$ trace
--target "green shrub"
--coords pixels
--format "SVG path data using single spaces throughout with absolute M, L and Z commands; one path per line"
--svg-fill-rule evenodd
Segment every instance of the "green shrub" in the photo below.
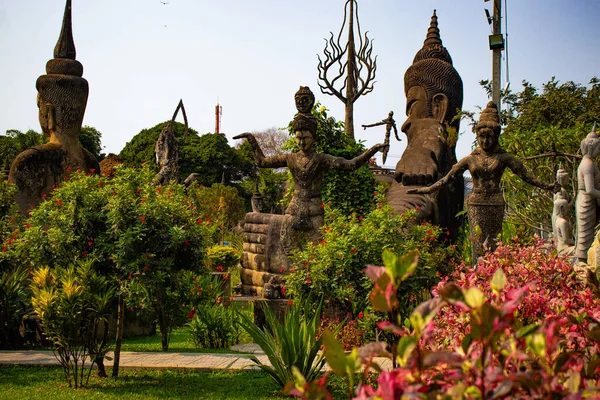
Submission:
M 184 186 L 172 183 L 161 187 L 154 186 L 155 173 L 147 168 L 140 170 L 119 166 L 112 178 L 75 173 L 54 192 L 51 197 L 32 210 L 29 217 L 5 244 L 6 251 L 0 254 L 0 260 L 12 267 L 20 265 L 30 269 L 48 265 L 52 270 L 82 260 L 93 260 L 100 273 L 118 283 L 121 293 L 126 295 L 135 294 L 136 299 L 130 298 L 131 306 L 142 296 L 146 296 L 147 309 L 155 313 L 167 346 L 168 331 L 175 324 L 185 320 L 177 275 L 181 270 L 190 270 L 196 273 L 204 272 L 205 251 L 214 235 L 215 225 L 207 221 L 199 221 L 194 199 L 187 195 Z
M 190 333 L 191 339 L 195 346 L 207 348 L 225 348 L 238 343 L 241 335 L 240 318 L 237 303 L 232 303 L 228 308 L 221 305 L 208 305 L 198 308 L 195 315 L 189 323 Z
M 290 381 L 296 380 L 292 369 L 297 369 L 309 380 L 316 379 L 325 363 L 323 355 L 319 353 L 322 344 L 321 339 L 317 337 L 322 310 L 322 300 L 318 305 L 315 313 L 311 310 L 310 302 L 306 301 L 303 307 L 291 304 L 287 307 L 283 324 L 279 322 L 268 306 L 263 307 L 267 324 L 264 328 L 260 328 L 246 315 L 240 313 L 242 326 L 265 353 L 272 365 L 264 365 L 254 356 L 249 356 L 259 367 L 270 375 L 282 389 Z
M 219 272 L 228 271 L 229 269 L 238 265 L 240 261 L 241 257 L 241 251 L 231 246 L 224 246 L 216 245 L 208 248 L 207 253 L 208 264 L 211 269 Z
M 107 328 L 106 319 L 117 288 L 110 284 L 107 279 L 94 270 L 90 261 L 83 261 L 65 268 L 40 267 L 34 271 L 32 281 L 32 305 L 41 322 L 44 333 L 54 345 L 57 357 L 63 368 L 68 385 L 76 388 L 87 384 L 92 366 L 97 357 L 103 357 L 105 353 L 106 334 L 98 344 L 99 328 L 102 323 L 105 333 Z M 85 371 L 86 360 L 91 359 L 89 370 Z
M 28 289 L 29 277 L 24 268 L 18 268 L 0 273 L 0 348 L 10 348 L 16 344 L 20 339 L 19 332 L 19 328 L 23 318 L 28 308 L 30 293 Z
M 369 264 L 380 264 L 382 251 L 387 249 L 400 254 L 415 250 L 419 250 L 419 263 L 415 274 L 400 285 L 399 295 L 406 310 L 410 310 L 429 296 L 429 291 L 452 267 L 448 260 L 453 254 L 454 248 L 443 242 L 446 235 L 439 227 L 425 223 L 414 226 L 415 210 L 399 215 L 378 195 L 380 201 L 375 209 L 363 216 L 354 214 L 349 216 L 325 205 L 325 224 L 322 229 L 323 237 L 320 243 L 308 243 L 301 252 L 296 253 L 292 261 L 292 268 L 285 281 L 286 293 L 296 298 L 306 298 L 309 294 L 324 297 L 326 302 L 342 304 L 357 317 L 368 303 L 367 299 L 373 284 L 362 271 Z

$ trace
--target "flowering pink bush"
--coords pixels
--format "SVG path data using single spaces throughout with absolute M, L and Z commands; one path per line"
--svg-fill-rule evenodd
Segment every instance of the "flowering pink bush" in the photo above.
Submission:
M 501 246 L 475 267 L 461 266 L 434 289 L 435 297 L 416 308 L 410 318 L 410 323 L 402 326 L 396 318 L 378 324 L 380 328 L 398 336 L 399 340 L 392 345 L 392 354 L 401 367 L 380 373 L 376 385 L 359 383 L 355 399 L 444 398 L 494 399 L 498 398 L 541 399 L 563 399 L 600 398 L 600 301 L 596 278 L 587 286 L 577 280 L 572 268 L 564 258 L 558 258 L 539 241 L 529 246 Z M 370 298 L 375 309 L 393 314 L 398 306 L 396 291 L 400 283 L 415 270 L 413 266 L 390 257 L 384 257 L 385 267 L 371 267 L 366 273 L 376 282 Z M 381 354 L 380 347 L 368 345 L 349 355 L 339 354 L 338 345 L 331 344 L 324 349 L 328 363 L 336 374 L 345 374 L 351 383 L 360 367 L 356 362 L 359 354 L 362 365 L 373 366 L 373 357 Z M 301 389 L 296 395 L 303 396 Z
M 507 302 L 514 289 L 527 288 L 527 295 L 516 310 L 516 327 L 520 328 L 529 324 L 558 322 L 564 334 L 569 330 L 583 334 L 589 327 L 589 317 L 600 321 L 600 299 L 594 295 L 591 288 L 576 278 L 576 273 L 566 258 L 556 257 L 555 252 L 545 249 L 543 240 L 539 240 L 528 246 L 499 246 L 497 250 L 483 259 L 474 267 L 462 264 L 449 276 L 444 278 L 433 291 L 433 295 L 439 295 L 439 291 L 450 281 L 462 288 L 477 287 L 482 290 L 488 300 L 496 304 Z M 436 320 L 436 330 L 432 337 L 431 344 L 438 347 L 456 345 L 460 345 L 468 330 L 467 318 L 458 306 L 452 306 L 439 315 Z M 490 283 L 496 271 L 501 268 L 507 278 L 505 288 L 496 295 Z M 577 340 L 577 334 L 569 334 L 570 341 Z M 581 325 L 574 317 L 583 318 Z

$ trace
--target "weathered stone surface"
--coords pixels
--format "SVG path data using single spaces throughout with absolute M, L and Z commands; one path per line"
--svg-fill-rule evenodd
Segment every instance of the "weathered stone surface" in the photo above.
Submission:
M 581 148 L 583 157 L 577 171 L 578 184 L 578 188 L 576 200 L 576 214 L 577 236 L 576 249 L 575 254 L 579 260 L 585 262 L 588 257 L 588 250 L 594 241 L 595 229 L 600 219 L 599 201 L 600 195 L 600 171 L 593 160 L 600 154 L 600 139 L 596 133 L 596 127 L 595 123 L 592 130 L 581 143 Z
M 266 242 L 266 235 L 264 234 L 258 234 L 247 232 L 246 231 L 243 235 L 243 239 L 245 243 L 250 243 L 263 244 L 263 246 Z
M 247 269 L 243 268 L 240 274 L 242 284 L 259 286 L 263 287 L 265 283 L 269 281 L 271 278 L 275 278 L 277 281 L 281 281 L 281 277 L 284 275 L 254 270 Z
M 81 170 L 88 172 L 100 173 L 100 167 L 93 155 L 79 145 L 79 137 L 88 95 L 88 82 L 82 77 L 83 67 L 75 58 L 76 54 L 73 40 L 71 24 L 71 1 L 67 0 L 61 33 L 54 51 L 54 59 L 48 61 L 46 68 L 47 74 L 39 77 L 36 83 L 38 94 L 39 121 L 44 134 L 49 137 L 49 143 L 27 149 L 16 157 L 9 172 L 9 180 L 17 186 L 16 201 L 21 212 L 25 213 L 36 205 L 68 176 L 71 171 Z
M 270 227 L 266 224 L 245 223 L 244 226 L 244 233 L 252 233 L 263 234 L 263 235 L 267 234 L 269 228 Z
M 412 64 L 406 72 L 404 78 L 407 104 L 412 104 L 407 110 L 407 119 L 400 129 L 407 134 L 407 146 L 396 166 L 395 179 L 388 192 L 388 202 L 396 212 L 401 213 L 409 209 L 417 209 L 417 222 L 430 220 L 449 229 L 452 238 L 456 237 L 460 223 L 455 216 L 463 209 L 463 177 L 457 177 L 453 184 L 429 196 L 408 193 L 408 189 L 423 187 L 434 182 L 441 176 L 447 174 L 456 162 L 455 147 L 460 127 L 460 119 L 454 120 L 457 110 L 462 108 L 463 92 L 463 84 L 460 76 L 453 66 L 452 60 L 440 37 L 435 10 L 423 46 L 418 52 Z
M 265 246 L 260 244 L 252 243 L 244 243 L 243 246 L 243 251 L 244 251 L 257 254 L 264 254 L 265 252 Z
M 266 270 L 265 259 L 264 254 L 260 254 L 252 253 L 245 250 L 242 254 L 241 262 L 244 267 L 245 268 L 253 270 L 262 271 Z

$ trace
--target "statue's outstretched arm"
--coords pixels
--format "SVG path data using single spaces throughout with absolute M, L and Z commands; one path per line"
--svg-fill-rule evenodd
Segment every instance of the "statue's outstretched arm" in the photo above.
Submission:
M 255 159 L 258 166 L 262 168 L 278 168 L 287 166 L 287 155 L 283 154 L 270 157 L 265 157 L 263 152 L 259 144 L 254 135 L 248 132 L 246 132 L 236 136 L 232 139 L 247 139 L 254 153 Z
M 514 173 L 518 176 L 525 182 L 531 185 L 547 190 L 554 191 L 557 185 L 553 183 L 549 184 L 541 181 L 535 176 L 527 170 L 523 163 L 517 158 L 513 155 L 509 153 L 506 153 L 507 161 L 507 165 L 511 170 Z
M 348 160 L 342 157 L 337 157 L 329 155 L 326 155 L 326 159 L 330 168 L 341 170 L 354 170 L 358 168 L 362 165 L 368 162 L 376 153 L 380 151 L 387 146 L 383 144 L 377 144 L 367 150 L 358 156 L 350 160 Z
M 429 194 L 437 191 L 448 184 L 452 183 L 456 177 L 462 175 L 468 168 L 469 158 L 472 156 L 467 156 L 454 165 L 448 173 L 442 178 L 430 186 L 412 189 L 407 190 L 407 193 L 412 194 Z

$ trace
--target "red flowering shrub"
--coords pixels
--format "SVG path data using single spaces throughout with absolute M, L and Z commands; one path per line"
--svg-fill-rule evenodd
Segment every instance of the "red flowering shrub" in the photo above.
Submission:
M 322 228 L 323 239 L 317 243 L 307 243 L 301 252 L 296 253 L 292 261 L 291 273 L 285 278 L 287 293 L 294 298 L 308 298 L 310 294 L 313 299 L 324 297 L 326 305 L 330 303 L 343 305 L 347 311 L 352 311 L 354 318 L 368 304 L 366 300 L 373 284 L 364 274 L 364 268 L 370 264 L 380 264 L 383 249 L 389 249 L 396 253 L 405 253 L 419 248 L 420 260 L 415 275 L 402 283 L 399 289 L 403 305 L 407 314 L 422 301 L 429 297 L 431 288 L 438 282 L 441 276 L 450 272 L 453 266 L 448 260 L 454 255 L 454 249 L 442 244 L 443 240 L 434 240 L 445 236 L 440 228 L 430 224 L 414 225 L 415 211 L 409 211 L 399 216 L 386 202 L 382 195 L 377 206 L 362 218 L 356 215 L 348 215 L 325 205 L 325 224 Z
M 379 327 L 398 336 L 400 340 L 392 346 L 392 352 L 401 367 L 380 373 L 377 385 L 359 384 L 356 399 L 437 398 L 476 398 L 563 399 L 600 398 L 600 301 L 597 287 L 587 287 L 577 280 L 566 260 L 556 257 L 553 251 L 542 247 L 542 241 L 530 246 L 502 246 L 474 268 L 462 265 L 434 291 L 437 296 L 416 308 L 410 318 L 410 324 L 401 327 L 395 311 L 398 307 L 396 292 L 399 283 L 415 270 L 404 263 L 386 262 L 386 267 L 370 267 L 366 272 L 376 283 L 369 299 L 376 309 L 389 313 L 391 320 L 379 323 Z M 331 344 L 323 350 L 334 373 L 347 376 L 351 382 L 359 367 L 356 363 L 359 354 L 362 365 L 373 366 L 373 357 L 381 354 L 381 347 L 368 345 L 349 355 L 340 354 L 339 345 Z
M 345 321 L 335 336 L 345 351 L 349 351 L 366 343 L 363 341 L 367 335 L 366 329 L 360 325 L 358 320 L 350 319 Z M 328 318 L 323 317 L 322 316 L 317 334 L 319 338 L 326 330 L 335 331 L 340 326 L 341 320 L 339 317 L 335 318 Z
M 435 296 L 450 281 L 462 288 L 477 287 L 483 291 L 487 299 L 499 304 L 508 301 L 507 297 L 511 290 L 527 287 L 528 294 L 517 309 L 517 328 L 536 323 L 547 322 L 560 322 L 567 325 L 564 329 L 575 329 L 568 320 L 568 315 L 586 315 L 600 321 L 600 300 L 593 294 L 592 289 L 576 279 L 575 271 L 566 258 L 556 257 L 554 252 L 545 248 L 543 240 L 539 239 L 530 246 L 500 246 L 494 253 L 489 255 L 474 267 L 462 264 L 449 276 L 443 279 L 433 291 Z M 459 345 L 468 331 L 465 315 L 457 307 L 453 307 L 438 316 L 436 323 L 437 329 L 431 341 L 438 346 Z M 508 279 L 505 288 L 496 295 L 489 282 L 500 267 Z M 589 324 L 585 323 L 580 327 L 585 330 Z

